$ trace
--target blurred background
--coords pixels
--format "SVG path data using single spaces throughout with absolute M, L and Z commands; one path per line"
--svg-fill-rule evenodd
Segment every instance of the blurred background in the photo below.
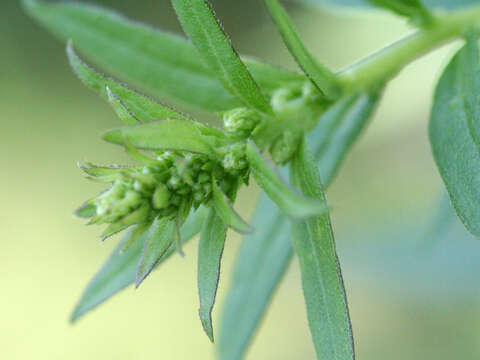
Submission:
M 196 263 L 196 241 L 186 246 L 186 260 L 175 257 L 150 277 L 137 292 L 130 287 L 72 326 L 68 320 L 71 311 L 86 284 L 114 247 L 116 238 L 99 244 L 100 228 L 87 227 L 72 215 L 73 209 L 100 190 L 102 186 L 85 180 L 76 166 L 77 161 L 112 163 L 123 159 L 122 151 L 101 141 L 100 136 L 103 131 L 119 124 L 109 106 L 77 80 L 69 68 L 62 44 L 24 15 L 18 1 L 3 1 L 0 13 L 0 162 L 2 166 L 0 181 L 0 283 L 0 358 L 5 359 L 213 359 L 214 349 L 203 332 L 197 316 Z M 480 268 L 480 244 L 465 233 L 449 207 L 429 149 L 427 126 L 433 88 L 442 68 L 459 44 L 452 44 L 423 58 L 405 69 L 390 85 L 369 129 L 349 156 L 328 195 L 348 294 L 359 359 L 480 359 L 480 317 L 478 275 Z M 411 32 L 405 22 L 387 14 L 370 10 L 323 7 L 314 9 L 291 5 L 288 9 L 309 48 L 332 68 L 337 69 Z M 248 360 L 314 359 L 301 290 L 298 265 L 294 261 L 247 355 Z M 217 0 L 212 3 L 239 51 L 284 66 L 295 67 L 259 0 Z M 181 31 L 168 0 L 96 0 L 100 4 L 114 8 L 134 18 L 165 29 Z M 221 313 L 222 300 L 228 287 L 234 258 L 241 239 L 232 233 L 227 243 L 215 317 Z M 253 187 L 240 195 L 239 209 L 244 214 L 251 214 L 257 189 Z

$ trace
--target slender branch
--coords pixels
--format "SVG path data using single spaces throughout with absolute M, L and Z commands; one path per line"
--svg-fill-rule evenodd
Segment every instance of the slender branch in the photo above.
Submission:
M 467 29 L 473 28 L 480 31 L 480 7 L 476 6 L 447 14 L 440 14 L 436 16 L 432 24 L 427 28 L 425 28 L 363 59 L 344 70 L 339 73 L 339 81 L 341 86 L 347 92 L 376 86 L 380 83 L 387 81 L 397 75 L 400 70 L 408 64 L 425 54 L 463 35 Z

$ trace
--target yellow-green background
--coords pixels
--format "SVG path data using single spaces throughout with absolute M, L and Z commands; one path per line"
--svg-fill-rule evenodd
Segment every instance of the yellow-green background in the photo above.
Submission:
M 100 185 L 86 181 L 76 167 L 77 160 L 110 163 L 124 159 L 121 150 L 100 140 L 101 131 L 120 124 L 107 105 L 78 81 L 69 69 L 62 45 L 24 15 L 18 2 L 3 0 L 0 8 L 0 359 L 213 359 L 214 349 L 203 333 L 197 317 L 196 264 L 196 242 L 186 246 L 186 260 L 175 257 L 156 272 L 136 291 L 129 288 L 72 326 L 68 322 L 69 314 L 86 283 L 103 262 L 117 239 L 99 244 L 99 228 L 85 226 L 71 215 L 75 207 L 101 189 Z M 406 69 L 391 84 L 369 130 L 349 156 L 329 195 L 349 300 L 359 359 L 478 359 L 480 355 L 480 319 L 477 278 L 480 268 L 480 246 L 460 230 L 443 237 L 445 231 L 431 232 L 429 228 L 442 195 L 442 187 L 429 150 L 427 127 L 432 90 L 442 67 L 457 44 L 427 56 Z M 404 22 L 384 14 L 288 7 L 310 49 L 336 70 L 411 31 Z M 315 359 L 307 326 L 298 267 L 295 261 L 278 292 L 248 355 L 248 360 Z M 237 48 L 242 51 L 285 66 L 295 67 L 258 0 L 238 1 L 216 0 L 214 4 Z M 180 30 L 168 1 L 106 0 L 97 2 L 120 10 L 130 16 L 169 30 Z M 227 244 L 215 316 L 217 324 L 240 238 L 232 233 Z M 242 192 L 238 209 L 247 216 L 251 212 L 256 189 Z

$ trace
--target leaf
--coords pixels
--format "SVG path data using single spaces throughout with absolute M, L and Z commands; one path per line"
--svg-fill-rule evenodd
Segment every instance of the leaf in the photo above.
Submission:
M 333 232 L 328 213 L 300 221 L 292 221 L 292 235 L 301 270 L 303 288 L 310 328 L 318 359 L 347 360 L 355 358 L 352 330 L 349 315 L 345 291 L 338 258 L 336 252 Z M 304 139 L 292 163 L 291 170 L 292 182 L 300 188 L 305 196 L 314 197 L 326 203 L 317 167 Z
M 199 314 L 204 330 L 212 342 L 214 341 L 212 322 L 211 315 L 215 300 L 219 280 L 221 260 L 223 252 L 227 228 L 222 219 L 219 217 L 214 209 L 210 209 L 209 214 L 203 227 L 199 243 L 198 264 L 198 286 L 200 302 Z
M 143 89 L 157 98 L 172 100 L 210 111 L 224 111 L 241 105 L 241 103 L 225 90 L 212 72 L 202 62 L 193 46 L 183 38 L 150 27 L 128 19 L 115 12 L 97 6 L 80 3 L 50 2 L 35 0 L 23 0 L 23 4 L 27 12 L 50 31 L 63 40 L 72 39 L 78 49 L 101 67 L 130 84 Z M 281 69 L 252 60 L 245 59 L 245 63 L 264 91 L 268 92 L 292 82 L 304 81 L 305 77 L 297 73 Z M 118 92 L 111 88 L 118 96 Z
M 465 93 L 470 87 L 470 79 L 463 78 L 466 74 L 475 72 L 475 69 L 465 69 L 470 66 L 480 66 L 470 57 L 475 55 L 469 50 L 471 46 L 475 46 L 470 39 L 468 44 L 455 56 L 446 68 L 440 79 L 436 89 L 429 127 L 430 139 L 433 155 L 441 176 L 445 184 L 454 208 L 465 227 L 476 237 L 480 237 L 480 154 L 478 145 L 475 141 L 474 134 L 469 130 L 474 126 L 480 126 L 479 118 L 474 119 L 478 109 L 474 111 L 466 105 Z
M 110 224 L 101 235 L 102 241 L 106 240 L 109 237 L 117 233 L 122 231 L 135 224 L 141 223 L 141 222 L 145 221 L 148 216 L 150 212 L 150 206 L 147 204 L 145 204 L 133 212 L 127 215 L 121 219 L 115 222 Z
M 236 260 L 232 283 L 227 296 L 222 313 L 221 329 L 218 344 L 218 359 L 223 360 L 239 360 L 243 358 L 246 349 L 260 321 L 263 317 L 268 304 L 278 284 L 283 277 L 293 254 L 293 250 L 287 221 L 284 216 L 267 196 L 262 195 L 259 206 L 253 218 L 254 225 L 257 231 L 244 239 Z
M 306 198 L 296 192 L 283 182 L 273 168 L 263 157 L 251 140 L 247 145 L 246 150 L 246 155 L 249 162 L 252 174 L 259 185 L 276 204 L 284 212 L 288 215 L 297 218 L 303 218 L 319 214 L 326 211 L 324 204 L 320 200 Z
M 153 222 L 153 221 L 150 220 L 147 222 L 139 224 L 132 230 L 128 239 L 128 240 L 123 243 L 123 247 L 121 248 L 121 252 L 125 252 L 126 251 L 142 237 L 148 230 L 151 226 Z
M 345 6 L 354 6 L 359 7 L 368 6 L 368 0 L 288 0 L 291 2 L 302 3 L 310 5 L 323 6 L 326 4 Z M 423 3 L 429 8 L 439 8 L 452 9 L 469 5 L 478 4 L 478 0 L 424 0 Z
M 283 7 L 277 0 L 265 0 L 265 3 L 282 37 L 285 44 L 299 65 L 315 86 L 328 98 L 332 100 L 337 99 L 340 94 L 340 89 L 337 84 L 335 75 L 326 67 L 318 62 L 310 53 L 306 48 L 301 40 Z
M 251 233 L 255 230 L 244 220 L 240 216 L 234 209 L 230 201 L 226 195 L 222 191 L 217 184 L 214 179 L 212 182 L 212 195 L 213 205 L 218 215 L 223 221 L 227 226 L 242 234 Z
M 75 308 L 71 317 L 71 321 L 74 322 L 84 315 L 98 306 L 124 288 L 134 283 L 146 236 L 146 232 L 127 249 L 123 249 L 130 240 L 131 232 L 128 232 L 114 250 L 106 262 L 88 284 Z M 187 242 L 200 232 L 202 226 L 206 215 L 204 209 L 201 209 L 191 215 L 182 228 L 182 235 Z M 158 266 L 171 256 L 175 251 L 174 247 L 169 249 L 157 265 Z
M 108 98 L 108 101 L 114 110 L 116 114 L 124 124 L 128 125 L 132 125 L 140 123 L 140 121 L 127 107 L 110 89 L 107 85 L 106 90 Z
M 97 209 L 95 204 L 91 202 L 87 202 L 81 206 L 76 210 L 75 209 L 74 215 L 81 218 L 90 218 L 96 215 L 96 213 Z
M 477 145 L 480 151 L 480 67 L 478 41 L 478 36 L 476 32 L 470 31 L 467 35 L 467 39 L 465 47 L 464 54 L 462 59 L 464 66 L 462 67 L 463 71 L 463 75 L 461 76 L 462 86 L 462 96 L 463 96 L 468 128 L 473 140 Z
M 158 216 L 155 220 L 147 233 L 147 237 L 144 246 L 141 259 L 138 265 L 135 288 L 138 288 L 139 286 L 150 273 L 167 251 L 174 241 L 177 234 L 175 221 L 165 217 Z
M 381 7 L 391 11 L 398 15 L 407 17 L 418 23 L 422 25 L 426 25 L 433 20 L 431 15 L 426 8 L 425 8 L 420 0 L 367 0 L 371 3 L 379 7 Z
M 203 139 L 194 122 L 176 119 L 167 119 L 143 124 L 120 128 L 109 131 L 104 134 L 104 139 L 108 142 L 121 145 L 125 145 L 125 138 L 132 145 L 137 148 L 148 150 L 172 150 L 206 154 L 211 156 L 212 150 L 209 144 Z
M 75 52 L 70 41 L 67 46 L 67 54 L 71 65 L 76 74 L 85 85 L 99 93 L 105 99 L 110 101 L 109 91 L 114 94 L 116 98 L 133 117 L 143 122 L 148 122 L 165 118 L 171 117 L 175 118 L 186 119 L 186 117 L 178 112 L 154 101 L 139 93 L 131 89 L 126 85 L 122 84 L 115 80 L 100 73 L 81 60 Z M 133 120 L 129 119 L 130 124 L 134 124 Z
M 289 221 L 263 194 L 252 223 L 258 231 L 244 240 L 236 261 L 233 280 L 222 313 L 222 323 L 219 342 L 219 360 L 241 360 L 265 312 L 273 293 L 280 282 L 292 256 L 293 249 L 286 225 Z M 327 185 L 330 184 L 338 168 L 368 122 L 379 99 L 378 94 L 355 94 L 340 100 L 319 118 L 318 127 L 310 134 L 309 139 L 315 150 L 315 159 L 321 169 Z
M 357 93 L 349 95 L 339 100 L 324 113 L 319 120 L 317 126 L 309 135 L 309 141 L 312 145 L 312 151 L 323 176 L 323 180 L 326 185 L 330 184 L 336 174 L 339 167 L 347 153 L 358 139 L 373 113 L 380 99 L 379 92 L 372 93 Z
M 245 106 L 253 108 L 265 113 L 270 113 L 271 109 L 262 94 L 257 84 L 248 70 L 239 57 L 223 30 L 208 2 L 204 0 L 172 0 L 173 5 L 184 30 L 208 66 L 218 78 L 227 91 L 228 91 L 241 101 Z

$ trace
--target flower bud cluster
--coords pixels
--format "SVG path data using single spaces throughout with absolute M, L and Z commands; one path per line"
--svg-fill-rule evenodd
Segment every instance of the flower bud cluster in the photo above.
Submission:
M 244 158 L 245 149 L 237 145 L 225 148 L 225 158 L 224 162 L 215 161 L 204 155 L 163 152 L 143 166 L 114 168 L 84 167 L 84 171 L 90 176 L 112 184 L 110 188 L 89 202 L 96 209 L 89 224 L 100 224 L 104 223 L 117 224 L 125 228 L 131 225 L 145 223 L 157 216 L 182 216 L 190 211 L 191 207 L 197 208 L 202 204 L 208 204 L 212 195 L 212 185 L 213 177 L 224 193 L 229 193 L 235 185 L 238 176 L 247 171 L 248 164 Z

